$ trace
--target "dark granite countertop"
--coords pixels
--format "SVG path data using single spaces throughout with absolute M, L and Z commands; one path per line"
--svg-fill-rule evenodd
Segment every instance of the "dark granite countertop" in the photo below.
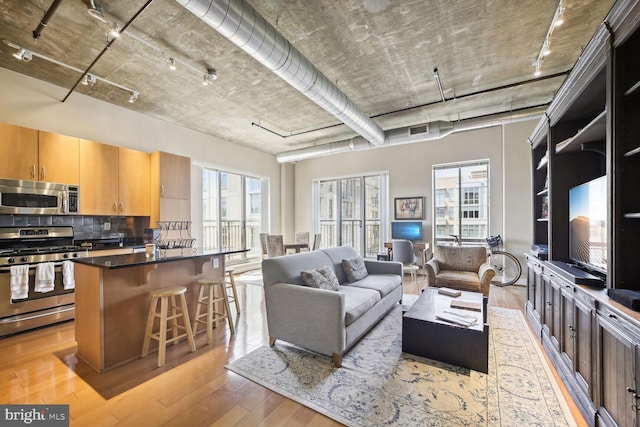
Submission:
M 144 253 L 139 253 L 105 256 L 81 258 L 72 259 L 74 262 L 101 268 L 106 268 L 110 269 L 140 266 L 198 258 L 217 256 L 245 252 L 250 249 L 236 249 L 228 248 L 216 249 L 186 248 L 183 250 L 177 249 L 165 250 L 160 250 L 159 255 L 153 256 L 148 256 Z

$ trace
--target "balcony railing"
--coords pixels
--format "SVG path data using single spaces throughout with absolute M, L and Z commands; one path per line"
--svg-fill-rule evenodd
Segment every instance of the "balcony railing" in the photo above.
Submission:
M 220 222 L 220 227 L 218 227 L 218 221 L 212 220 L 205 220 L 203 223 L 203 246 L 205 249 L 228 248 L 246 248 L 250 249 L 248 252 L 229 255 L 227 260 L 244 260 L 261 257 L 261 249 L 259 237 L 260 229 L 260 224 L 257 222 L 247 222 L 239 220 L 234 221 L 230 220 L 224 220 Z M 220 238 L 220 244 L 218 244 L 218 238 Z M 246 241 L 245 238 L 245 228 L 246 230 Z
M 366 246 L 365 257 L 374 257 L 381 251 L 382 245 L 380 237 L 380 221 L 367 221 L 365 227 L 362 226 L 363 220 L 342 220 L 341 225 L 341 242 L 337 242 L 337 221 L 333 220 L 320 220 L 320 231 L 322 234 L 322 247 L 325 248 L 337 246 L 351 246 L 361 253 L 362 245 L 361 233 L 364 228 Z

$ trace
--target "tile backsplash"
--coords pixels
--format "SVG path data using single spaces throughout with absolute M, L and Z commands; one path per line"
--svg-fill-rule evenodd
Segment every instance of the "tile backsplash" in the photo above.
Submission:
M 149 227 L 149 217 L 120 217 L 98 216 L 68 215 L 63 216 L 53 215 L 0 215 L 0 226 L 72 226 L 74 230 L 74 239 L 79 240 L 102 239 L 124 237 L 141 237 L 145 228 Z

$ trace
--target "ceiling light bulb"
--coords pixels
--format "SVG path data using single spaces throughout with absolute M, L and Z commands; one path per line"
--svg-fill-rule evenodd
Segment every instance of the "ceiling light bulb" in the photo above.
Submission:
M 536 69 L 534 73 L 534 77 L 535 76 L 537 77 L 541 75 L 541 72 L 539 67 L 536 67 Z
M 549 40 L 546 40 L 543 45 L 542 52 L 543 56 L 548 56 L 551 52 L 550 45 L 548 41 Z
M 86 86 L 87 85 L 89 84 L 88 77 L 89 76 L 85 74 L 83 78 L 81 83 Z
M 133 103 L 138 99 L 139 95 L 139 93 L 135 91 L 132 91 L 129 99 L 129 103 Z
M 561 16 L 555 21 L 554 25 L 557 27 L 561 26 L 564 22 L 564 20 L 562 16 Z
M 175 58 L 171 57 L 169 58 L 168 59 L 169 67 L 170 69 L 175 71 L 177 69 L 176 64 Z

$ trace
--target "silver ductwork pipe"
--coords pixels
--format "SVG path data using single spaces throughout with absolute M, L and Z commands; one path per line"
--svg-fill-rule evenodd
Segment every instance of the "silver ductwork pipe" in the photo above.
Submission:
M 518 112 L 512 112 L 500 113 L 488 116 L 462 120 L 453 123 L 442 121 L 438 121 L 416 126 L 400 128 L 386 131 L 384 147 L 405 144 L 424 142 L 439 139 L 456 132 L 460 132 L 513 123 L 539 117 L 546 111 L 546 107 L 539 107 Z M 345 140 L 298 149 L 278 154 L 277 159 L 278 163 L 294 162 L 334 154 L 345 152 L 366 150 L 380 147 L 368 143 L 360 138 L 354 138 L 349 140 Z
M 385 138 L 383 130 L 361 110 L 270 24 L 245 0 L 175 0 L 181 5 L 295 88 L 352 129 L 375 146 L 383 144 Z

